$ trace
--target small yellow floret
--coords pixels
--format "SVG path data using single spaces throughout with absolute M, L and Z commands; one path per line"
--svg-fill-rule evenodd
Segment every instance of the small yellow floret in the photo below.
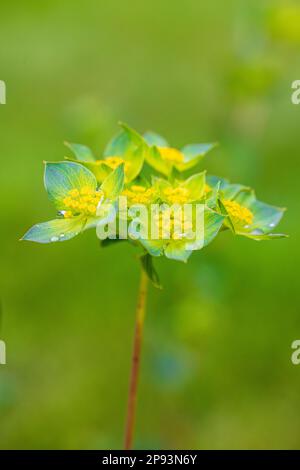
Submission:
M 182 163 L 184 159 L 184 155 L 178 150 L 174 148 L 168 147 L 158 147 L 161 157 L 165 160 L 175 164 L 178 163 Z
M 78 196 L 79 196 L 79 192 L 78 189 L 75 188 L 69 191 L 69 195 L 70 197 L 74 197 L 74 198 Z
M 81 188 L 80 193 L 81 195 L 88 195 L 86 196 L 93 194 L 94 192 L 94 190 L 88 186 L 85 186 Z M 78 196 L 79 194 L 79 193 L 77 194 Z
M 138 193 L 142 193 L 146 192 L 146 188 L 142 186 L 138 185 L 132 185 L 131 188 L 132 191 Z
M 88 216 L 95 216 L 96 214 L 98 204 L 100 200 L 104 195 L 102 190 L 97 191 L 92 188 L 88 186 L 84 186 L 79 190 L 75 188 L 70 190 L 67 195 L 63 200 L 65 208 L 64 217 L 67 218 L 82 214 Z
M 233 220 L 233 222 L 239 225 L 251 225 L 253 221 L 254 216 L 252 212 L 247 208 L 232 200 L 224 200 L 222 201 L 228 213 Z
M 122 193 L 122 197 L 123 196 L 127 197 L 127 200 L 129 205 L 136 204 L 149 204 L 154 201 L 155 196 L 155 192 L 154 188 L 148 188 L 138 185 L 132 185 L 129 189 L 125 189 Z
M 63 199 L 63 203 L 65 206 L 69 206 L 70 204 L 71 202 L 72 204 L 72 199 L 71 197 L 67 197 Z
M 157 225 L 158 228 L 159 238 L 163 239 L 167 239 L 180 240 L 186 237 L 193 229 L 193 224 L 192 220 L 186 220 L 183 216 L 182 211 L 173 211 L 170 209 L 162 213 L 156 214 L 154 217 L 154 221 Z
M 167 201 L 168 202 L 172 204 L 183 204 L 187 202 L 189 198 L 189 190 L 186 188 L 182 187 L 178 187 L 176 188 L 166 188 L 163 192 L 164 195 Z
M 110 156 L 105 159 L 105 163 L 112 169 L 114 169 L 116 168 L 123 163 L 124 163 L 124 159 L 118 156 Z
M 91 204 L 91 205 L 88 206 L 88 210 L 92 216 L 93 215 L 96 214 L 96 210 L 97 208 L 96 206 Z

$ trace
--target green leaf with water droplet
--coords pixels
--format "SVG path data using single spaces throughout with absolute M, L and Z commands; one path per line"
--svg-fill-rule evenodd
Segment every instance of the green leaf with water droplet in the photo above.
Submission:
M 49 243 L 60 242 L 68 240 L 74 237 L 84 230 L 88 227 L 87 220 L 80 216 L 68 219 L 56 219 L 46 222 L 35 225 L 27 231 L 21 240 L 31 241 L 44 244 Z

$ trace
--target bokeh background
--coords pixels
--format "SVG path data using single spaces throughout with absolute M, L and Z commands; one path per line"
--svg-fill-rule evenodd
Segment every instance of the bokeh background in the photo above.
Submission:
M 255 187 L 259 198 L 273 204 L 289 207 L 279 230 L 291 234 L 290 239 L 260 243 L 222 233 L 207 249 L 193 255 L 188 265 L 165 260 L 155 262 L 165 289 L 161 292 L 151 288 L 146 322 L 137 419 L 136 442 L 137 448 L 208 449 L 300 448 L 300 366 L 291 365 L 291 342 L 300 338 L 299 290 L 299 129 L 300 107 L 291 104 L 291 82 L 300 78 L 300 7 L 297 1 L 262 0 L 240 1 L 157 0 L 145 1 L 49 1 L 1 2 L 0 55 L 0 78 L 7 83 L 7 105 L 0 106 L 1 284 L 2 319 L 0 336 L 7 344 L 7 366 L 0 366 L 0 447 L 8 449 L 113 449 L 122 447 L 139 268 L 134 249 L 124 244 L 100 250 L 94 231 L 65 243 L 44 246 L 17 241 L 33 223 L 51 219 L 55 214 L 43 188 L 43 160 L 60 160 L 65 156 L 64 139 L 87 144 L 100 155 L 107 140 L 116 132 L 119 119 L 142 131 L 152 129 L 167 137 L 174 147 L 193 142 L 220 141 L 220 147 L 206 157 L 204 165 L 209 171 Z

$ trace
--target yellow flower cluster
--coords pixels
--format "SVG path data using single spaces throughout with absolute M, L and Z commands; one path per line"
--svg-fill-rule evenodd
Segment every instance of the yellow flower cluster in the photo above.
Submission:
M 175 212 L 170 209 L 163 212 L 155 215 L 154 217 L 154 221 L 157 225 L 158 234 L 160 239 L 167 239 L 180 240 L 186 237 L 187 234 L 193 229 L 193 225 L 192 220 L 184 220 L 181 211 L 175 211 Z
M 110 168 L 114 170 L 115 169 L 120 165 L 123 163 L 124 163 L 124 159 L 118 156 L 109 156 L 111 157 L 107 157 L 104 161 Z
M 122 193 L 122 196 L 126 196 L 129 205 L 136 204 L 149 204 L 154 201 L 155 195 L 155 189 L 153 188 L 147 188 L 140 185 L 132 185 L 129 189 L 125 189 Z
M 228 213 L 233 220 L 233 222 L 239 225 L 251 225 L 254 217 L 252 212 L 247 208 L 232 200 L 224 200 L 222 201 Z
M 163 160 L 168 161 L 171 163 L 182 163 L 184 159 L 184 157 L 182 153 L 178 150 L 170 147 L 158 147 L 158 149 Z
M 109 156 L 111 157 L 107 157 L 103 160 L 98 160 L 96 161 L 97 165 L 102 165 L 103 163 L 113 170 L 115 169 L 123 163 L 124 163 L 124 169 L 127 171 L 131 164 L 129 161 L 126 161 L 122 158 L 118 156 Z
M 167 202 L 171 204 L 183 204 L 187 202 L 188 202 L 189 196 L 189 190 L 186 188 L 182 187 L 172 188 L 171 187 L 163 190 L 163 195 L 164 195 Z
M 79 214 L 83 214 L 89 216 L 95 216 L 96 214 L 98 204 L 101 199 L 104 195 L 102 190 L 96 191 L 86 185 L 79 190 L 75 188 L 69 191 L 67 195 L 63 200 L 65 207 L 64 217 L 69 218 Z

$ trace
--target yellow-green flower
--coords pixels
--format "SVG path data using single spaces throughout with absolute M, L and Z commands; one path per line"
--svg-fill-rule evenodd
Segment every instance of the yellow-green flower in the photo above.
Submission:
M 148 145 L 148 150 L 146 154 L 146 161 L 157 171 L 167 176 L 170 176 L 174 168 L 178 171 L 181 172 L 188 170 L 192 168 L 199 163 L 199 162 L 210 150 L 216 146 L 216 143 L 190 144 L 186 145 L 180 150 L 169 146 L 168 142 L 161 136 L 153 132 L 146 132 L 143 137 Z
M 128 225 L 129 241 L 142 246 L 146 256 L 161 256 L 186 262 L 193 251 L 201 249 L 210 243 L 221 230 L 229 229 L 235 234 L 258 240 L 278 238 L 286 235 L 271 233 L 283 216 L 284 209 L 269 205 L 257 200 L 254 191 L 244 185 L 232 184 L 220 177 L 206 176 L 206 171 L 198 172 L 186 179 L 180 179 L 180 172 L 192 169 L 215 144 L 194 144 L 185 146 L 181 151 L 171 148 L 163 138 L 153 133 L 147 133 L 143 137 L 123 123 L 120 133 L 112 139 L 105 149 L 103 159 L 97 160 L 88 147 L 77 144 L 66 144 L 74 153 L 77 160 L 46 164 L 44 181 L 46 189 L 58 212 L 57 219 L 33 226 L 22 239 L 43 243 L 62 241 L 72 238 L 82 231 L 100 224 L 100 228 L 112 222 L 112 227 L 116 221 L 116 237 L 122 232 L 117 222 L 122 222 L 122 229 Z M 146 237 L 140 238 L 130 237 L 130 232 L 136 234 L 139 218 L 136 214 L 142 204 L 146 210 L 145 225 L 151 221 L 158 236 L 154 236 L 145 229 Z M 119 195 L 127 198 L 128 210 L 116 212 Z M 186 219 L 186 207 L 192 210 Z M 150 166 L 143 166 L 145 159 Z M 200 219 L 200 237 L 198 233 Z M 157 177 L 157 172 L 164 175 Z
M 206 187 L 205 176 L 205 171 L 194 175 L 185 180 L 170 182 L 162 178 L 153 177 L 153 186 L 160 202 L 158 213 L 154 217 L 154 222 L 156 226 L 157 239 L 149 236 L 148 239 L 140 239 L 139 241 L 149 254 L 153 256 L 160 256 L 164 255 L 168 258 L 185 262 L 188 260 L 193 251 L 199 250 L 206 246 L 215 238 L 223 224 L 225 216 L 211 209 L 204 204 L 204 199 Z M 201 218 L 202 222 L 200 229 L 201 235 L 196 233 L 196 218 L 197 204 L 195 203 L 199 203 L 198 207 L 201 207 L 202 214 Z M 188 205 L 191 212 L 187 217 L 184 214 Z
M 103 158 L 97 159 L 91 149 L 83 145 L 66 142 L 66 144 L 74 154 L 77 160 L 93 172 L 96 177 L 99 184 L 115 169 L 122 164 L 124 164 L 125 182 L 132 182 L 139 174 L 143 166 L 146 149 L 146 145 L 142 137 L 135 131 L 124 124 L 121 124 L 122 129 L 108 144 L 104 151 Z M 75 160 L 65 157 L 69 160 Z
M 285 211 L 285 208 L 276 207 L 257 200 L 255 193 L 251 188 L 238 184 L 230 184 L 227 180 L 210 175 L 207 179 L 208 187 L 212 189 L 211 193 L 208 192 L 208 196 L 213 193 L 213 188 L 217 188 L 219 210 L 227 216 L 224 222 L 225 227 L 230 228 L 236 235 L 242 235 L 255 240 L 264 240 L 287 237 L 283 234 L 275 234 L 271 232 L 279 223 Z
M 185 180 L 176 180 L 172 182 L 162 178 L 155 177 L 152 179 L 154 187 L 155 187 L 162 202 L 172 205 L 173 204 L 183 204 L 201 200 L 205 194 L 206 183 L 205 182 L 205 170 L 204 172 L 198 173 L 192 176 Z
M 139 241 L 149 254 L 156 257 L 164 255 L 170 259 L 186 262 L 192 253 L 203 248 L 213 241 L 221 228 L 225 218 L 225 216 L 211 209 L 205 205 L 202 206 L 202 226 L 200 227 L 201 235 L 202 236 L 198 237 L 195 230 L 195 217 L 196 205 L 191 202 L 192 216 L 183 224 L 183 214 L 180 210 L 184 211 L 183 207 L 178 206 L 174 211 L 167 206 L 162 205 L 159 213 L 155 219 L 157 226 L 156 230 L 159 235 L 156 239 L 149 237 L 147 239 L 141 238 Z M 190 237 L 190 231 L 194 232 Z
M 154 203 L 158 196 L 157 191 L 155 187 L 145 186 L 138 184 L 133 184 L 124 189 L 121 195 L 127 197 L 127 202 L 129 206 L 136 204 L 141 204 L 148 205 Z
M 101 219 L 99 207 L 103 204 L 109 202 L 113 203 L 122 191 L 124 183 L 124 169 L 123 165 L 119 166 L 105 178 L 101 185 L 98 184 L 95 176 L 91 171 L 81 164 L 72 162 L 60 162 L 56 163 L 46 163 L 44 181 L 47 192 L 50 199 L 55 205 L 58 211 L 59 217 L 53 220 L 33 226 L 24 236 L 22 240 L 34 241 L 41 243 L 48 243 L 69 240 L 84 230 L 96 226 Z

